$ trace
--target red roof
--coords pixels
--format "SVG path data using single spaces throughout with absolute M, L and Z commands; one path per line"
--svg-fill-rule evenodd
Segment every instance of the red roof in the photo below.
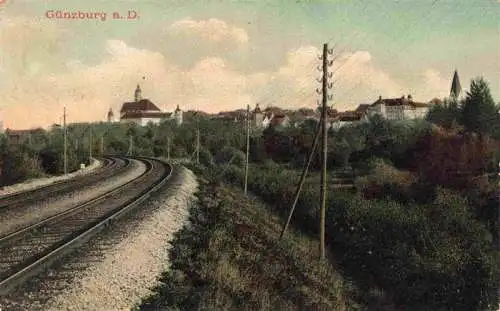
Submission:
M 43 133 L 45 131 L 41 128 L 36 128 L 36 129 L 18 130 L 6 129 L 5 133 L 9 136 L 21 136 L 26 135 L 39 133 Z
M 339 113 L 338 118 L 339 116 L 339 121 L 358 121 L 361 119 L 362 115 L 362 113 L 357 111 L 346 111 Z
M 141 99 L 140 101 L 136 102 L 125 102 L 122 106 L 120 113 L 129 112 L 133 112 L 133 111 L 137 112 L 142 111 L 161 111 L 157 106 L 148 99 Z
M 428 103 L 431 104 L 438 105 L 443 103 L 444 102 L 440 99 L 438 98 L 434 98 Z
M 121 119 L 129 119 L 148 118 L 166 118 L 170 116 L 170 113 L 158 112 L 153 112 L 133 111 L 125 111 L 121 117 Z
M 403 96 L 403 97 L 399 98 L 385 99 L 380 98 L 372 104 L 370 106 L 374 106 L 380 103 L 384 103 L 387 106 L 402 106 L 404 105 L 416 107 L 426 107 L 429 105 L 428 104 L 416 102 Z
M 298 114 L 301 116 L 308 117 L 316 116 L 316 112 L 312 109 L 306 108 L 302 108 L 298 110 L 297 113 Z
M 271 125 L 276 126 L 281 125 L 287 118 L 287 116 L 283 115 L 276 115 L 271 119 L 270 123 Z
M 369 104 L 360 104 L 356 109 L 355 111 L 358 112 L 363 113 L 367 111 L 370 106 Z
M 260 108 L 259 104 L 256 104 L 256 107 L 253 111 L 253 113 L 261 113 L 262 112 Z
M 269 113 L 274 113 L 276 115 L 283 115 L 283 110 L 281 108 L 277 107 L 270 106 L 272 107 L 266 107 L 264 110 L 265 112 L 271 114 Z

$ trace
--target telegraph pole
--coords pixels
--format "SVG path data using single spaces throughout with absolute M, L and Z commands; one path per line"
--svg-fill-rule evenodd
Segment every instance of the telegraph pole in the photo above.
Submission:
M 196 142 L 196 163 L 199 164 L 199 158 L 200 142 L 200 135 L 199 126 L 198 124 L 196 135 L 197 133 Z
M 92 126 L 90 126 L 89 143 L 89 163 L 91 162 L 92 156 Z
M 67 173 L 67 135 L 66 116 L 66 105 L 64 105 L 63 116 L 63 120 L 64 138 L 64 175 L 68 174 Z
M 132 156 L 133 144 L 133 138 L 131 135 L 129 138 L 129 149 L 127 154 L 128 156 Z
M 248 176 L 249 159 L 250 131 L 250 105 L 247 105 L 246 120 L 246 152 L 245 171 L 244 192 L 245 196 L 247 196 Z
M 167 160 L 170 161 L 170 137 L 167 137 Z
M 331 49 L 329 52 L 327 44 L 324 44 L 323 54 L 320 58 L 323 62 L 322 72 L 324 77 L 318 82 L 322 82 L 322 92 L 318 88 L 316 91 L 322 94 L 321 116 L 316 128 L 313 144 L 306 163 L 303 169 L 298 186 L 297 187 L 294 196 L 294 200 L 292 205 L 286 222 L 283 227 L 279 238 L 282 239 L 290 222 L 308 171 L 310 165 L 312 161 L 316 148 L 319 143 L 319 138 L 322 137 L 322 155 L 321 187 L 320 224 L 320 244 L 319 246 L 320 260 L 325 259 L 325 219 L 327 184 L 327 166 L 327 127 L 326 123 L 327 119 L 327 101 L 330 97 L 327 93 L 327 89 L 332 87 L 333 85 L 328 83 L 328 78 L 333 76 L 328 71 L 328 66 L 331 66 L 333 62 L 328 60 L 328 54 L 334 53 Z
M 327 187 L 327 138 L 328 133 L 327 122 L 327 116 L 328 84 L 328 68 L 329 64 L 328 59 L 328 44 L 326 43 L 323 48 L 323 54 L 322 58 L 323 62 L 322 95 L 321 123 L 322 131 L 322 162 L 321 185 L 320 223 L 320 260 L 325 259 L 325 219 L 326 209 Z
M 303 169 L 298 186 L 297 187 L 294 196 L 294 200 L 291 207 L 287 220 L 283 227 L 280 235 L 280 239 L 282 239 L 288 227 L 290 222 L 293 215 L 294 210 L 298 201 L 306 176 L 316 150 L 317 146 L 319 142 L 319 137 L 321 136 L 322 124 L 321 118 L 318 123 L 315 131 L 315 135 L 313 140 L 313 144 L 309 153 L 308 159 Z
M 104 150 L 104 142 L 103 135 L 101 135 L 100 140 L 100 153 L 102 157 Z

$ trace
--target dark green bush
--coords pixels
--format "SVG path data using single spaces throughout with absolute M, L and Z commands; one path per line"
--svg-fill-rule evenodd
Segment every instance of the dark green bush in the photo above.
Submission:
M 498 252 L 494 247 L 491 234 L 470 210 L 469 202 L 458 194 L 444 189 L 436 189 L 436 195 L 430 194 L 427 205 L 418 202 L 404 204 L 388 199 L 367 200 L 358 195 L 334 192 L 328 193 L 327 222 L 327 242 L 334 252 L 340 255 L 343 267 L 355 278 L 383 288 L 392 294 L 394 300 L 402 306 L 423 309 L 449 308 L 455 310 L 478 310 L 494 304 L 499 275 L 498 266 Z M 276 163 L 251 168 L 249 178 L 249 188 L 274 206 L 283 218 L 287 217 L 299 173 L 281 169 Z M 316 185 L 310 185 L 306 182 L 292 220 L 293 225 L 306 233 L 317 235 L 319 192 Z M 233 170 L 229 173 L 231 182 L 238 178 L 240 185 L 243 177 L 242 171 Z M 404 191 L 422 193 L 426 189 L 425 185 L 413 186 Z M 470 291 L 470 284 L 476 284 L 474 290 Z

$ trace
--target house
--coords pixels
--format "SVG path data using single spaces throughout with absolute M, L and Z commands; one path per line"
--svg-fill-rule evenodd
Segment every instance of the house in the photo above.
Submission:
M 261 109 L 258 103 L 257 103 L 255 108 L 252 112 L 251 121 L 251 126 L 255 128 L 259 128 L 263 129 L 267 128 L 271 126 L 276 127 L 289 127 L 292 123 L 290 117 L 285 114 L 283 110 L 277 107 L 267 107 L 263 112 Z
M 400 98 L 383 99 L 379 95 L 379 99 L 370 105 L 368 109 L 366 109 L 366 114 L 368 118 L 373 116 L 377 114 L 388 120 L 403 120 L 423 118 L 427 115 L 430 105 L 431 104 L 426 103 L 414 102 L 410 94 L 408 97 L 403 96 Z
M 125 102 L 122 106 L 120 113 L 120 122 L 124 123 L 129 122 L 133 122 L 143 126 L 150 122 L 158 123 L 162 120 L 167 118 L 172 115 L 161 111 L 155 104 L 148 99 L 142 98 L 142 92 L 139 84 L 138 83 L 134 96 L 134 102 Z
M 330 126 L 334 129 L 338 129 L 344 126 L 358 123 L 366 120 L 366 115 L 363 111 L 364 107 L 358 107 L 356 110 L 352 111 L 346 111 L 340 112 L 338 113 L 336 118 L 331 122 L 330 121 Z
M 244 122 L 246 119 L 247 110 L 243 109 L 237 109 L 239 110 L 231 111 L 226 111 L 220 112 L 215 115 L 211 115 L 210 118 L 213 119 L 222 120 L 230 122 Z

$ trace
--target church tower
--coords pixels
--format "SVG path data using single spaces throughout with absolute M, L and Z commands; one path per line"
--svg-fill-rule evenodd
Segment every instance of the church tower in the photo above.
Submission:
M 180 126 L 183 122 L 183 114 L 182 109 L 181 111 L 178 104 L 177 107 L 174 112 L 174 116 L 177 126 Z
M 135 102 L 139 102 L 142 98 L 142 91 L 139 84 L 138 83 L 134 94 L 134 98 Z
M 262 126 L 263 118 L 263 114 L 259 106 L 259 102 L 258 104 L 257 102 L 256 107 L 253 112 L 253 122 L 255 127 L 259 127 Z
M 452 82 L 450 93 L 450 97 L 454 99 L 457 99 L 462 91 L 461 86 L 458 75 L 457 70 L 455 70 Z

